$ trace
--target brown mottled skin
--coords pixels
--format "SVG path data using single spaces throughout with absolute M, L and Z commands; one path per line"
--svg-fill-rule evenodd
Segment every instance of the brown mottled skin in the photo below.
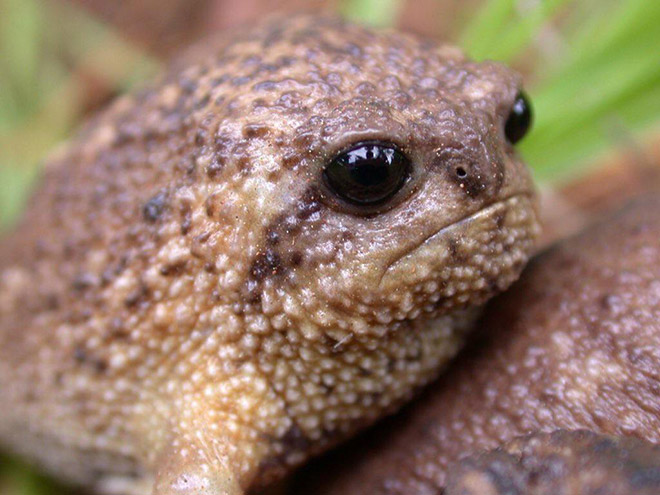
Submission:
M 502 130 L 520 86 L 519 78 L 499 64 L 469 62 L 456 49 L 394 32 L 373 31 L 334 19 L 304 16 L 272 21 L 193 51 L 155 86 L 116 102 L 46 163 L 44 178 L 18 228 L 0 245 L 0 437 L 2 443 L 64 478 L 113 494 L 236 494 L 279 478 L 293 467 L 399 406 L 418 387 L 432 379 L 459 347 L 476 306 L 517 279 L 538 231 L 530 177 Z M 357 142 L 376 139 L 395 143 L 412 161 L 411 177 L 395 196 L 377 208 L 363 209 L 343 203 L 322 181 L 323 168 L 338 152 Z
M 571 431 L 559 430 L 551 433 L 540 433 L 520 438 L 497 450 L 464 459 L 449 470 L 448 483 L 444 495 L 657 495 L 660 491 L 660 446 L 636 438 L 603 436 L 584 430 Z
M 304 493 L 312 482 L 317 494 L 436 495 L 446 485 L 448 465 L 466 455 L 502 445 L 520 435 L 564 429 L 588 429 L 600 434 L 636 437 L 660 444 L 660 194 L 641 199 L 607 220 L 582 232 L 579 236 L 558 244 L 533 260 L 515 285 L 489 304 L 481 320 L 477 338 L 452 367 L 424 396 L 404 413 L 335 457 L 334 470 L 329 459 L 308 473 L 296 493 Z

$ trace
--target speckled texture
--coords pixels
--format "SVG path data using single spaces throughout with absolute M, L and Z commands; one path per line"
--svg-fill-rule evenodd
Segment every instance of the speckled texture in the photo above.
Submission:
M 601 434 L 638 437 L 657 444 L 660 438 L 660 195 L 643 198 L 611 218 L 558 245 L 533 260 L 521 278 L 510 290 L 490 303 L 480 323 L 481 335 L 440 380 L 406 413 L 373 432 L 367 439 L 335 455 L 335 470 L 327 461 L 308 474 L 297 493 L 308 493 L 311 485 L 317 494 L 436 495 L 446 482 L 447 466 L 464 455 L 498 447 L 522 434 L 559 429 L 588 429 Z
M 575 431 L 559 430 L 549 434 L 537 434 L 517 439 L 501 449 L 465 459 L 449 470 L 448 485 L 444 495 L 655 495 L 660 492 L 660 446 L 631 437 L 610 437 L 583 430 Z
M 538 230 L 531 183 L 526 169 L 504 137 L 503 128 L 521 81 L 500 64 L 469 62 L 455 49 L 393 32 L 375 32 L 333 19 L 304 16 L 270 22 L 190 51 L 159 84 L 116 102 L 47 162 L 45 176 L 19 228 L 0 245 L 0 439 L 11 448 L 34 459 L 59 476 L 109 492 L 161 495 L 188 493 L 232 494 L 275 480 L 296 465 L 399 406 L 419 386 L 430 380 L 460 345 L 473 312 L 468 309 L 508 286 L 522 270 Z M 333 156 L 351 143 L 376 138 L 394 143 L 413 160 L 412 176 L 401 191 L 380 208 L 367 212 L 342 203 L 323 185 L 322 169 Z

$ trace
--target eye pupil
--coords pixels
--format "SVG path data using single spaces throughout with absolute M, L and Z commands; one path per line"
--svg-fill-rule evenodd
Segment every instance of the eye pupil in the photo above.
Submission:
M 512 144 L 514 144 L 521 140 L 527 133 L 531 125 L 532 117 L 531 106 L 527 97 L 524 92 L 520 91 L 515 100 L 505 125 L 505 134 L 508 140 Z
M 400 190 L 408 176 L 410 164 L 406 156 L 393 145 L 389 143 L 367 143 L 357 144 L 340 154 L 331 161 L 324 171 L 324 178 L 329 188 L 337 195 L 348 202 L 359 205 L 373 205 L 382 203 L 393 196 Z

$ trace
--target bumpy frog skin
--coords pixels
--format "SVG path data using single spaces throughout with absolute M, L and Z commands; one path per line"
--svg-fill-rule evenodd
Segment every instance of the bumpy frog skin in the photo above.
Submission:
M 419 386 L 429 381 L 460 345 L 473 311 L 468 309 L 508 286 L 520 274 L 538 230 L 530 177 L 503 131 L 520 85 L 519 78 L 499 64 L 469 62 L 456 49 L 397 33 L 373 31 L 334 19 L 304 16 L 272 21 L 192 52 L 193 63 L 179 61 L 157 86 L 114 103 L 46 164 L 45 176 L 18 228 L 0 246 L 0 438 L 10 449 L 36 460 L 56 475 L 106 492 L 143 494 L 236 494 L 279 478 L 291 468 L 397 407 Z M 362 140 L 394 143 L 413 162 L 408 181 L 391 199 L 369 211 L 343 202 L 323 181 L 323 169 L 341 150 Z
M 303 495 L 313 486 L 315 494 L 330 495 L 434 495 L 444 492 L 446 482 L 457 472 L 454 462 L 482 450 L 497 448 L 519 436 L 536 432 L 587 429 L 597 434 L 620 437 L 633 436 L 658 445 L 660 439 L 660 194 L 641 199 L 573 238 L 561 242 L 533 260 L 515 286 L 488 304 L 478 328 L 478 339 L 411 409 L 362 441 L 361 448 L 350 445 L 351 456 L 341 452 L 334 470 L 328 463 L 317 466 L 293 493 Z M 658 460 L 649 457 L 645 463 L 619 473 L 612 473 L 611 487 L 620 486 L 629 477 L 638 482 L 637 490 L 600 491 L 596 493 L 658 493 Z M 547 493 L 590 493 L 586 491 L 563 491 L 551 483 Z M 566 486 L 579 481 L 580 473 L 566 473 Z M 572 441 L 567 441 L 563 452 L 570 450 Z M 511 490 L 505 493 L 537 493 Z M 610 456 L 605 449 L 597 455 Z M 627 460 L 621 453 L 621 464 Z M 478 493 L 499 493 L 485 490 Z

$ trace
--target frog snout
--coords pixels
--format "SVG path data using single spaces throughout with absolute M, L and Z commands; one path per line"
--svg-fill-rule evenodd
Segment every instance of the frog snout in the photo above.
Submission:
M 504 181 L 506 168 L 504 161 L 500 155 L 478 149 L 471 151 L 469 146 L 460 149 L 443 149 L 437 150 L 435 160 L 439 167 L 443 170 L 445 179 L 460 190 L 466 196 L 473 199 L 488 200 L 498 197 Z

